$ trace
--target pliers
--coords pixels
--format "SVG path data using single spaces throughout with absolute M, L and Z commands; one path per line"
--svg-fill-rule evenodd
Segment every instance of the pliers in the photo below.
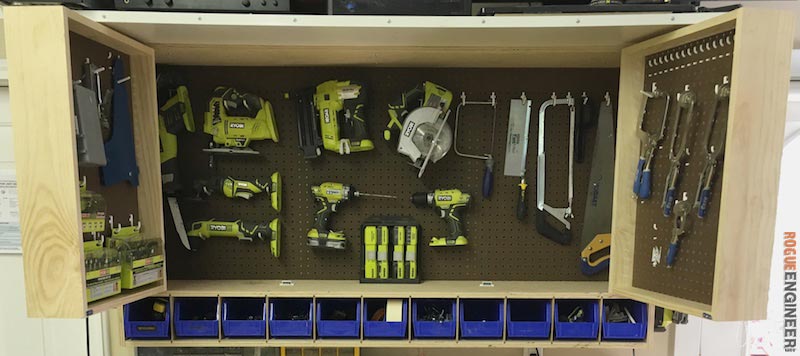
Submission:
M 712 184 L 716 167 L 724 153 L 727 125 L 727 115 L 720 121 L 718 117 L 723 103 L 727 106 L 730 93 L 730 86 L 727 76 L 723 78 L 723 83 L 715 86 L 715 101 L 712 116 L 709 120 L 706 127 L 704 145 L 706 149 L 705 160 L 705 164 L 699 180 L 697 192 L 694 204 L 698 209 L 697 216 L 703 219 L 706 215 L 709 203 Z M 716 141 L 712 142 L 712 134 L 716 131 Z
M 687 85 L 682 93 L 677 94 L 678 109 L 675 112 L 675 116 L 672 125 L 669 156 L 670 164 L 670 169 L 667 175 L 662 205 L 664 216 L 670 216 L 672 212 L 675 201 L 676 188 L 680 174 L 680 170 L 684 157 L 688 155 L 687 150 L 687 143 L 692 130 L 693 113 L 696 100 L 696 95 Z
M 650 197 L 651 193 L 651 165 L 655 150 L 659 143 L 663 139 L 670 102 L 670 95 L 658 90 L 653 82 L 651 91 L 640 91 L 645 97 L 642 105 L 641 116 L 638 125 L 638 129 L 637 136 L 640 140 L 640 154 L 635 178 L 633 188 L 634 195 L 641 199 L 646 199 Z M 647 113 L 647 104 L 650 99 L 658 99 L 663 97 L 665 101 L 664 113 L 660 129 L 654 133 L 650 133 L 644 130 L 644 120 Z

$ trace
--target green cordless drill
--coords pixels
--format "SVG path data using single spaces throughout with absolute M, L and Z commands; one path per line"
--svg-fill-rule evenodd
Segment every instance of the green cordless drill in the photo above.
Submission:
M 322 207 L 314 213 L 314 224 L 307 234 L 307 245 L 315 247 L 323 247 L 335 249 L 345 249 L 346 247 L 344 235 L 342 231 L 329 231 L 328 224 L 330 217 L 337 207 L 341 203 L 356 197 L 366 196 L 396 199 L 397 196 L 364 193 L 357 191 L 353 186 L 340 183 L 330 182 L 326 182 L 312 188 L 312 193 L 317 202 L 321 203 Z
M 450 227 L 450 237 L 433 237 L 429 245 L 432 246 L 456 246 L 467 245 L 468 241 L 465 236 L 463 227 L 461 223 L 463 210 L 467 207 L 471 198 L 470 194 L 464 193 L 457 189 L 451 189 L 447 190 L 436 190 L 432 192 L 424 192 L 414 193 L 411 198 L 412 203 L 418 207 L 434 206 L 440 213 L 441 218 L 445 219 Z

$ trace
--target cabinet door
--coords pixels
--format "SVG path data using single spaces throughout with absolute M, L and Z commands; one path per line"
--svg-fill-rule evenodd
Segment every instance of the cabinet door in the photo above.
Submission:
M 117 219 L 125 223 L 128 213 L 133 213 L 143 224 L 143 232 L 164 242 L 157 116 L 154 51 L 150 48 L 61 6 L 11 6 L 4 9 L 4 22 L 9 72 L 10 102 L 14 136 L 27 307 L 29 317 L 78 318 L 165 291 L 166 287 L 164 280 L 90 303 L 86 288 L 80 202 L 79 175 L 85 175 L 79 167 L 76 154 L 76 128 L 73 103 L 73 84 L 76 61 L 84 59 L 85 54 L 75 52 L 75 42 L 92 43 L 129 59 L 127 65 L 130 75 L 130 98 L 136 160 L 139 170 L 139 185 L 103 190 L 110 211 L 119 204 L 135 201 L 133 208 L 119 209 Z
M 791 14 L 768 10 L 743 8 L 626 48 L 622 51 L 613 220 L 613 234 L 610 287 L 612 293 L 671 309 L 716 320 L 748 320 L 765 318 L 774 230 L 794 22 Z M 652 166 L 651 198 L 647 199 L 631 198 L 640 154 L 639 123 L 645 98 L 641 91 L 652 91 L 653 84 L 671 97 L 664 136 L 656 146 Z M 678 132 L 674 154 L 680 151 L 681 127 L 687 127 L 686 155 L 680 162 L 674 202 L 685 200 L 666 217 L 662 204 L 671 164 L 670 155 L 672 133 Z M 710 185 L 710 201 L 704 218 L 699 218 L 696 200 L 707 155 L 705 134 L 713 131 L 710 145 L 718 150 L 724 142 L 724 156 L 719 159 Z M 648 103 L 643 125 L 650 132 L 657 132 L 664 114 L 665 100 L 653 98 Z M 667 268 L 669 249 L 676 228 L 683 229 L 673 267 Z M 725 81 L 729 82 L 729 97 L 720 99 L 717 110 L 714 99 Z M 687 106 L 679 113 L 679 103 L 691 103 L 687 88 L 695 97 L 691 115 Z M 676 220 L 676 214 L 686 206 L 686 219 Z M 718 123 L 712 129 L 708 124 L 714 116 Z M 672 126 L 677 119 L 682 120 L 677 130 Z

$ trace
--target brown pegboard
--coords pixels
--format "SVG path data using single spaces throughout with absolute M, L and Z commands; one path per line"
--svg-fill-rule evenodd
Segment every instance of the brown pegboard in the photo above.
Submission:
M 645 57 L 645 89 L 649 91 L 654 81 L 660 90 L 670 94 L 672 99 L 664 138 L 655 152 L 652 171 L 652 196 L 637 207 L 633 279 L 633 286 L 707 304 L 711 303 L 712 296 L 719 215 L 719 200 L 722 183 L 723 160 L 718 164 L 712 190 L 710 206 L 705 219 L 698 218 L 696 207 L 689 212 L 687 229 L 682 238 L 679 252 L 674 267 L 666 269 L 666 257 L 672 235 L 674 216 L 664 217 L 662 210 L 663 193 L 669 168 L 669 138 L 676 108 L 676 95 L 687 85 L 696 93 L 695 116 L 687 145 L 690 154 L 681 168 L 676 197 L 694 202 L 704 162 L 704 137 L 708 121 L 713 114 L 715 84 L 721 84 L 725 75 L 730 79 L 733 56 L 733 31 L 727 31 Z M 655 131 L 663 116 L 663 105 L 660 100 L 649 110 L 645 118 L 645 127 L 650 133 Z M 661 263 L 654 268 L 651 263 L 652 248 L 656 246 L 661 247 Z M 727 116 L 727 107 L 722 107 L 719 114 L 720 120 Z
M 128 220 L 128 214 L 138 214 L 138 203 L 137 188 L 127 182 L 123 182 L 110 186 L 102 186 L 101 181 L 101 168 L 79 167 L 79 178 L 86 176 L 88 190 L 101 194 L 105 199 L 107 206 L 106 214 L 114 216 L 115 220 L 125 225 Z M 82 75 L 84 62 L 87 57 L 98 66 L 108 68 L 101 73 L 101 85 L 103 90 L 111 87 L 111 72 L 110 67 L 112 60 L 108 56 L 121 56 L 126 65 L 126 75 L 130 75 L 129 60 L 128 55 L 74 33 L 70 32 L 70 49 L 71 71 L 73 80 L 79 80 Z M 106 140 L 110 137 L 110 131 L 104 129 L 103 133 Z M 143 231 L 160 228 L 145 226 Z M 135 120 L 141 118 L 131 118 Z
M 194 241 L 197 251 L 189 252 L 183 248 L 172 225 L 169 213 L 165 209 L 169 279 L 359 279 L 361 240 L 358 227 L 369 216 L 379 214 L 412 216 L 422 226 L 420 272 L 422 280 L 606 280 L 607 273 L 587 278 L 579 272 L 579 244 L 577 236 L 570 246 L 560 246 L 537 234 L 534 227 L 537 118 L 537 108 L 555 92 L 562 98 L 569 91 L 576 97 L 584 91 L 598 103 L 606 92 L 616 93 L 618 89 L 618 69 L 489 69 L 417 68 L 298 68 L 190 67 L 173 67 L 187 79 L 198 132 L 180 138 L 179 157 L 183 184 L 190 187 L 193 180 L 216 174 L 231 175 L 245 179 L 266 178 L 276 170 L 283 174 L 284 190 L 282 251 L 280 259 L 272 258 L 265 242 L 244 242 L 222 239 Z M 430 166 L 421 180 L 406 159 L 381 139 L 384 126 L 388 122 L 387 105 L 405 91 L 426 80 L 430 80 L 451 90 L 456 97 L 465 90 L 468 100 L 488 100 L 491 91 L 495 91 L 499 101 L 494 154 L 496 158 L 494 194 L 488 200 L 481 197 L 480 190 L 484 162 L 459 157 L 451 150 L 443 160 Z M 370 100 L 367 111 L 369 128 L 376 147 L 374 151 L 343 156 L 329 151 L 313 162 L 304 160 L 299 149 L 295 105 L 283 95 L 330 79 L 352 79 L 368 84 Z M 211 91 L 218 85 L 235 87 L 257 94 L 272 102 L 280 132 L 280 142 L 256 142 L 252 146 L 263 154 L 259 157 L 216 157 L 216 173 L 207 167 L 207 155 L 200 150 L 209 143 L 209 136 L 202 133 L 202 119 Z M 338 181 L 355 185 L 360 191 L 398 195 L 399 200 L 387 200 L 366 197 L 344 203 L 332 218 L 332 229 L 343 229 L 349 241 L 347 251 L 316 250 L 306 246 L 306 235 L 316 208 L 309 187 L 324 181 Z M 503 169 L 509 101 L 524 92 L 533 101 L 528 159 L 529 215 L 526 222 L 517 222 L 514 211 L 519 178 L 503 176 Z M 471 245 L 461 248 L 433 248 L 426 245 L 431 236 L 445 234 L 448 227 L 433 208 L 417 209 L 408 201 L 413 192 L 456 187 L 471 193 L 474 201 L 465 216 L 467 236 Z M 569 119 L 566 106 L 549 109 L 547 122 L 548 202 L 566 204 Z M 231 200 L 217 196 L 203 203 L 182 202 L 182 212 L 187 225 L 196 220 L 212 218 L 267 221 L 277 216 L 264 196 L 251 201 Z M 489 150 L 491 117 L 485 108 L 469 107 L 463 115 L 458 145 L 471 152 L 484 152 Z M 586 190 L 591 161 L 575 165 L 573 235 L 580 236 Z M 589 130 L 586 157 L 590 157 L 595 131 Z

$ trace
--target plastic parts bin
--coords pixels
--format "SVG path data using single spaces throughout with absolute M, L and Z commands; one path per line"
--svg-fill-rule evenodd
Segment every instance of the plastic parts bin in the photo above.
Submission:
M 599 329 L 598 300 L 557 300 L 555 304 L 555 313 L 556 317 L 555 324 L 555 339 L 563 340 L 564 339 L 597 339 Z M 569 322 L 566 318 L 579 307 L 583 309 L 583 316 L 581 321 Z
M 552 322 L 551 308 L 552 300 L 532 300 L 510 299 L 507 302 L 507 337 L 513 339 L 549 339 Z
M 402 320 L 398 322 L 390 322 L 386 321 L 385 309 L 387 303 L 387 299 L 364 299 L 363 314 L 364 338 L 403 338 L 407 336 L 408 316 L 408 299 L 402 299 Z M 370 320 L 375 313 L 383 307 L 384 313 L 380 320 Z
M 158 298 L 145 298 L 145 299 L 126 304 L 123 309 L 124 317 L 124 325 L 125 337 L 128 339 L 169 339 L 170 335 L 170 312 L 169 303 L 166 299 Z M 164 312 L 158 312 L 154 310 L 154 303 L 161 302 L 164 306 Z
M 323 338 L 358 338 L 360 334 L 361 310 L 361 302 L 357 299 L 317 299 L 316 320 L 318 337 Z
M 312 315 L 313 304 L 311 299 L 286 299 L 282 298 L 280 299 L 269 299 L 269 331 L 270 337 L 303 338 L 312 338 Z
M 460 330 L 462 338 L 493 339 L 500 339 L 503 335 L 503 316 L 504 312 L 503 300 L 493 299 L 462 299 L 459 311 L 460 317 Z
M 603 338 L 605 340 L 643 340 L 646 336 L 648 321 L 648 317 L 647 304 L 642 303 L 630 300 L 605 300 L 604 303 Z M 617 303 L 622 308 L 626 308 L 630 313 L 635 323 L 622 323 L 608 322 L 608 307 L 613 303 Z
M 265 316 L 266 302 L 264 298 L 223 298 L 222 303 L 222 326 L 223 336 L 228 337 L 241 337 L 262 338 L 266 338 L 266 323 Z
M 174 303 L 175 312 L 174 319 L 175 336 L 180 337 L 203 338 L 216 338 L 219 334 L 219 307 L 217 298 L 175 298 Z
M 412 322 L 414 338 L 431 338 L 454 339 L 456 335 L 456 323 L 455 319 L 456 313 L 456 304 L 455 300 L 449 299 L 414 299 L 412 302 L 412 312 L 413 318 Z M 435 316 L 432 318 L 426 318 L 426 317 Z

